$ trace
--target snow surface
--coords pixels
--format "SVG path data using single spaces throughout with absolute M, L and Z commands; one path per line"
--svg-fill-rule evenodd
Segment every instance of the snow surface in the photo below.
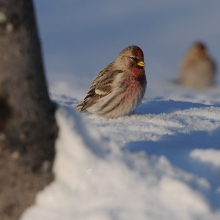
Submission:
M 100 134 L 98 129 L 94 129 L 94 125 L 90 124 L 87 119 L 81 117 L 71 109 L 64 108 L 60 108 L 56 116 L 60 130 L 58 139 L 56 143 L 57 153 L 54 166 L 54 171 L 56 176 L 56 180 L 42 192 L 37 197 L 36 204 L 25 213 L 22 220 L 27 220 L 54 219 L 52 220 L 67 219 L 88 220 L 92 219 L 101 220 L 120 219 L 124 220 L 137 219 L 143 220 L 148 219 L 220 219 L 220 213 L 219 206 L 213 211 L 207 194 L 215 193 L 217 197 L 218 192 L 213 192 L 213 180 L 211 183 L 206 177 L 202 177 L 195 175 L 191 172 L 187 172 L 171 163 L 162 152 L 160 156 L 147 154 L 149 148 L 153 148 L 161 147 L 178 157 L 184 157 L 185 163 L 190 163 L 198 168 L 202 163 L 197 164 L 193 159 L 192 161 L 185 155 L 193 149 L 187 146 L 185 151 L 180 145 L 181 154 L 168 148 L 179 148 L 179 146 L 164 146 L 155 142 L 157 146 L 153 146 L 148 143 L 150 141 L 140 142 L 131 142 L 126 146 L 126 150 L 122 150 L 114 142 Z M 179 126 L 178 122 L 173 122 L 171 126 Z M 133 120 L 127 117 L 124 124 Z M 164 120 L 160 119 L 154 121 L 159 122 Z M 133 128 L 138 128 L 138 125 L 134 125 Z M 134 115 L 130 118 L 135 118 L 138 116 Z M 109 121 L 114 123 L 114 119 Z
M 100 0 L 90 1 L 63 1 L 59 0 L 49 1 L 39 0 L 35 1 L 42 40 L 47 74 L 51 97 L 59 106 L 56 116 L 60 130 L 56 145 L 57 152 L 53 169 L 55 174 L 55 180 L 37 196 L 36 203 L 23 214 L 20 220 L 74 220 L 159 220 L 163 219 L 174 220 L 220 220 L 220 88 L 218 75 L 215 85 L 209 89 L 198 91 L 188 90 L 174 83 L 178 75 L 178 65 L 182 56 L 191 43 L 197 40 L 202 40 L 207 43 L 211 53 L 216 61 L 220 60 L 219 26 L 220 14 L 220 1 L 188 0 L 176 1 L 172 0 L 160 1 L 128 1 L 113 0 L 104 2 Z M 120 50 L 131 44 L 135 44 L 141 47 L 145 54 L 146 70 L 148 85 L 144 100 L 134 113 L 128 116 L 109 120 L 88 114 L 80 114 L 74 111 L 74 107 L 83 97 L 90 84 L 99 71 L 115 58 Z

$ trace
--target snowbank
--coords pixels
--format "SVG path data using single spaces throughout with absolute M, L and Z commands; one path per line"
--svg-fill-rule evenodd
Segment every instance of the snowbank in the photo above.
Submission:
M 54 167 L 55 181 L 51 184 L 37 196 L 36 204 L 25 212 L 20 220 L 40 220 L 44 219 L 51 220 L 70 220 L 74 219 L 81 220 L 132 220 L 136 219 L 141 220 L 151 219 L 152 220 L 167 219 L 171 220 L 204 219 L 220 219 L 220 210 L 213 211 L 205 195 L 210 189 L 210 185 L 207 180 L 182 170 L 171 164 L 165 156 L 161 156 L 149 155 L 143 151 L 137 152 L 131 152 L 126 149 L 122 150 L 110 140 L 100 134 L 99 129 L 86 120 L 69 108 L 60 108 L 56 116 L 60 130 L 58 139 L 56 143 L 57 152 Z

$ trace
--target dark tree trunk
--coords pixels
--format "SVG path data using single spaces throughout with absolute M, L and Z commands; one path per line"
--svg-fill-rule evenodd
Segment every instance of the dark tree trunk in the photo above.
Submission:
M 32 0 L 0 0 L 0 219 L 17 219 L 25 207 L 29 206 L 34 200 L 35 193 L 52 179 L 52 173 L 44 171 L 52 164 L 54 156 L 54 144 L 57 133 L 57 129 L 54 114 L 55 108 L 53 104 L 49 99 L 42 61 L 40 44 L 37 31 Z

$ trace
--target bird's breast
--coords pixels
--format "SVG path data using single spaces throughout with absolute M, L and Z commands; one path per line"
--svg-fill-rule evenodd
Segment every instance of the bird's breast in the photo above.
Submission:
M 125 94 L 126 92 L 127 96 L 132 97 L 130 98 L 135 97 L 140 95 L 140 93 L 144 92 L 146 87 L 146 79 L 145 74 L 142 74 L 138 75 L 133 75 L 128 79 L 126 85 L 127 83 L 127 88 Z

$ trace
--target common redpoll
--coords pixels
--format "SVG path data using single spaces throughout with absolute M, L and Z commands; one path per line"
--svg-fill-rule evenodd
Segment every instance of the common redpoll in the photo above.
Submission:
M 140 103 L 145 93 L 146 86 L 147 82 L 145 74 L 144 65 L 145 67 L 144 59 L 144 55 L 142 51 L 139 47 L 133 45 L 127 47 L 119 53 L 118 57 L 101 71 L 97 76 L 90 86 L 84 99 L 76 108 L 77 109 L 83 112 L 86 111 L 93 113 L 106 118 L 114 118 L 126 115 L 133 111 Z
M 187 53 L 182 62 L 180 69 L 180 82 L 186 87 L 196 89 L 200 89 L 205 88 L 209 86 L 213 83 L 215 75 L 216 75 L 216 69 L 214 61 L 211 58 L 208 54 L 207 49 L 204 43 L 198 42 L 192 45 L 192 46 Z

